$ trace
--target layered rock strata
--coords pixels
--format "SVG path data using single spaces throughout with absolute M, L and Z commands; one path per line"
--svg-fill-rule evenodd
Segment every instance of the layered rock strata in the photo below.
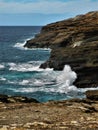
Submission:
M 25 47 L 32 48 L 36 47 L 41 48 L 47 47 L 52 49 L 50 57 L 48 61 L 41 65 L 42 68 L 44 68 L 48 67 L 53 68 L 56 70 L 62 70 L 65 64 L 69 64 L 76 73 L 77 73 L 78 77 L 77 81 L 75 83 L 76 86 L 79 87 L 85 88 L 86 87 L 97 87 L 98 85 L 98 39 L 98 11 L 94 11 L 96 12 L 90 12 L 84 15 L 79 15 L 74 18 L 72 18 L 58 22 L 54 23 L 48 25 L 43 27 L 40 33 L 41 34 L 37 34 L 34 39 L 29 40 L 25 45 Z

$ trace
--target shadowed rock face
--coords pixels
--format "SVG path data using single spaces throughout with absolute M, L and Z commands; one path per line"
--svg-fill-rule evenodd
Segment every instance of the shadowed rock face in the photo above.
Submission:
M 86 97 L 91 100 L 95 100 L 98 101 L 98 90 L 90 90 L 86 92 Z
M 24 97 L 18 96 L 10 96 L 4 95 L 0 95 L 0 102 L 5 103 L 38 103 L 38 101 L 36 99 Z
M 62 70 L 65 64 L 69 64 L 72 68 L 77 73 L 78 77 L 77 81 L 75 83 L 76 86 L 79 87 L 97 87 L 98 85 L 98 40 L 98 11 L 94 12 L 90 12 L 84 15 L 80 15 L 70 19 L 54 23 L 48 25 L 43 27 L 40 33 L 41 34 L 37 34 L 34 39 L 29 40 L 25 45 L 25 47 L 33 48 L 34 47 L 49 47 L 52 49 L 50 57 L 48 61 L 41 65 L 42 68 L 44 68 L 48 67 L 53 68 L 56 70 Z

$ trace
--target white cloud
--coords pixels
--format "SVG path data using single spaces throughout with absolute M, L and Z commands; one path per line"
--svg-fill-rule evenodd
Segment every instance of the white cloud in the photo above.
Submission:
M 61 1 L 59 0 L 55 1 L 57 0 L 52 1 L 54 0 L 38 0 L 35 2 L 28 1 L 30 2 L 26 3 L 28 2 L 5 2 L 2 0 L 1 0 L 0 5 L 0 13 L 38 13 L 51 14 L 66 13 L 75 14 L 84 13 L 89 11 L 98 10 L 98 1 L 92 2 L 94 1 L 88 0 L 71 0 L 67 1 L 65 0 L 65 2 L 61 0 Z

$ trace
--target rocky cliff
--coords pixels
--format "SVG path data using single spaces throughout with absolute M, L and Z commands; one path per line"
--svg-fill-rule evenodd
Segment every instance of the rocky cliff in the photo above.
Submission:
M 48 25 L 43 27 L 40 33 L 41 34 L 37 34 L 34 39 L 29 40 L 25 45 L 25 47 L 33 48 L 36 47 L 49 47 L 52 49 L 50 57 L 48 61 L 41 65 L 42 68 L 44 68 L 48 67 L 53 68 L 56 70 L 62 70 L 65 64 L 69 64 L 76 73 L 77 73 L 78 77 L 77 81 L 75 83 L 76 86 L 79 87 L 97 87 L 98 85 L 98 39 L 98 11 L 94 11 L 96 12 L 90 12 L 84 15 L 79 15 L 73 18 L 54 23 Z

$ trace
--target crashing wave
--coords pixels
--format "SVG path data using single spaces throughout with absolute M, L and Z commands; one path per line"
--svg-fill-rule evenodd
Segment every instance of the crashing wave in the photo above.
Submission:
M 52 71 L 54 70 L 49 68 L 45 69 L 40 69 L 39 66 L 35 66 L 39 64 L 39 63 L 32 61 L 31 61 L 26 64 L 21 64 L 9 63 L 10 67 L 10 70 L 22 71 L 26 72 L 24 71 L 41 71 L 39 79 L 38 77 L 31 77 L 31 79 L 24 79 L 20 81 L 16 82 L 15 81 L 13 82 L 9 82 L 11 83 L 21 85 L 25 87 L 15 89 L 15 88 L 11 90 L 15 92 L 27 93 L 42 92 L 53 93 L 57 93 L 66 94 L 70 95 L 71 92 L 73 96 L 78 94 L 78 92 L 83 93 L 88 90 L 94 90 L 98 89 L 98 88 L 85 88 L 81 89 L 83 88 L 78 88 L 72 84 L 74 83 L 74 82 L 77 78 L 77 74 L 73 71 L 72 70 L 70 66 L 69 65 L 65 65 L 64 69 L 62 70 L 64 71 Z M 26 87 L 27 86 L 29 87 Z
M 24 72 L 31 71 L 38 71 L 39 70 L 39 66 L 35 66 L 32 64 L 28 63 L 24 63 L 20 64 L 20 63 L 17 64 L 13 63 L 9 63 L 10 68 L 9 69 L 9 70 L 18 71 Z
M 13 47 L 23 50 L 26 50 L 29 49 L 23 46 L 25 45 L 27 41 L 31 39 L 31 37 L 29 38 L 24 40 L 24 42 L 17 42 Z
M 57 91 L 60 91 L 62 93 L 67 93 L 71 91 L 77 91 L 76 85 L 75 87 L 73 84 L 74 82 L 77 78 L 77 74 L 73 71 L 72 70 L 70 66 L 69 65 L 65 65 L 64 69 L 63 70 L 59 76 L 57 78 L 57 82 L 59 87 Z
M 49 48 L 28 48 L 23 46 L 25 45 L 27 40 L 25 42 L 21 43 L 19 43 L 19 42 L 14 45 L 13 47 L 15 47 L 22 50 L 35 50 L 46 51 L 50 51 L 51 53 L 51 49 Z
M 47 72 L 46 75 L 44 70 L 44 72 L 40 79 L 36 79 L 22 80 L 24 81 L 20 82 L 20 85 L 30 85 L 39 86 L 41 87 L 36 87 L 32 88 L 34 87 L 24 88 L 20 88 L 17 90 L 13 90 L 16 92 L 22 92 L 22 93 L 26 92 L 24 93 L 28 92 L 26 93 L 31 92 L 29 93 L 34 92 L 41 91 L 46 92 L 61 93 L 68 93 L 74 91 L 72 92 L 77 92 L 78 89 L 73 85 L 73 83 L 76 79 L 77 78 L 77 74 L 73 71 L 72 71 L 70 66 L 66 65 L 65 64 L 64 70 L 62 72 L 58 72 L 57 74 L 57 72 L 53 73 L 55 71 L 49 72 L 51 73 Z
M 13 46 L 19 49 L 22 49 L 23 50 L 27 48 L 24 48 L 25 42 L 23 43 L 17 43 Z
M 40 64 L 42 63 L 38 62 L 35 62 L 31 64 L 30 62 L 27 63 L 16 63 L 18 64 L 14 63 L 8 63 L 9 67 L 10 66 L 9 70 L 17 71 L 26 72 L 30 71 L 28 72 L 32 71 L 36 71 L 40 72 L 41 71 L 45 71 L 43 70 L 47 71 L 54 70 L 49 68 L 44 69 L 40 68 Z M 42 62 L 42 61 L 41 60 L 41 62 Z

